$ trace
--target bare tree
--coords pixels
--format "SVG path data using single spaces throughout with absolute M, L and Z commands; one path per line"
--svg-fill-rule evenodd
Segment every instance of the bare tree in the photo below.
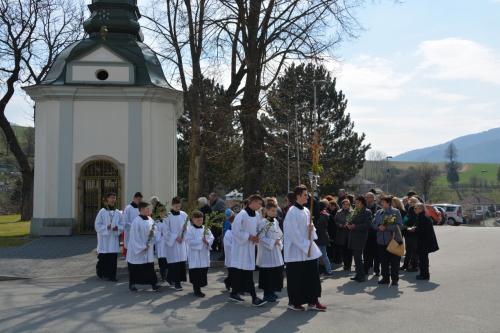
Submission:
M 32 218 L 33 202 L 33 168 L 26 153 L 22 148 L 18 139 L 15 134 L 13 129 L 5 114 L 6 108 L 20 84 L 39 83 L 50 68 L 58 53 L 81 36 L 81 22 L 83 18 L 82 6 L 70 0 L 0 0 L 0 89 L 1 93 L 0 104 L 0 127 L 4 134 L 10 150 L 16 159 L 22 176 L 21 203 L 21 220 L 28 220 Z
M 148 28 L 155 34 L 159 47 L 158 55 L 163 59 L 175 65 L 175 70 L 179 77 L 185 100 L 185 106 L 189 113 L 190 127 L 190 138 L 189 149 L 190 153 L 189 164 L 189 179 L 188 202 L 192 207 L 201 191 L 202 147 L 200 140 L 201 135 L 200 122 L 204 96 L 204 90 L 202 66 L 203 56 L 209 53 L 209 46 L 211 37 L 214 33 L 214 27 L 207 26 L 207 17 L 214 17 L 216 13 L 215 0 L 164 0 L 161 7 L 156 1 L 150 14 L 143 15 L 150 20 L 151 24 Z
M 415 172 L 416 182 L 419 189 L 423 195 L 425 201 L 429 200 L 429 194 L 432 187 L 437 177 L 439 176 L 440 172 L 438 165 L 427 162 L 422 162 L 415 168 Z
M 356 23 L 349 10 L 363 2 L 358 0 L 312 0 L 308 1 L 292 0 L 221 0 L 221 18 L 212 19 L 212 23 L 218 26 L 220 31 L 217 35 L 218 50 L 229 59 L 231 82 L 227 90 L 228 103 L 238 99 L 241 103 L 237 107 L 243 132 L 244 186 L 244 193 L 253 193 L 260 189 L 265 159 L 264 146 L 265 130 L 260 121 L 259 114 L 262 104 L 262 92 L 267 90 L 275 81 L 287 64 L 294 60 L 321 60 L 329 50 L 345 36 L 353 36 Z M 327 32 L 327 27 L 335 32 L 331 37 Z

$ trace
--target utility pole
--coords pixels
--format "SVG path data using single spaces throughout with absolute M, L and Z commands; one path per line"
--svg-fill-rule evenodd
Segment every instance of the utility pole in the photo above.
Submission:
M 394 158 L 391 156 L 387 156 L 386 159 L 386 192 L 388 195 L 389 191 L 389 180 L 390 176 L 389 159 L 390 159 Z

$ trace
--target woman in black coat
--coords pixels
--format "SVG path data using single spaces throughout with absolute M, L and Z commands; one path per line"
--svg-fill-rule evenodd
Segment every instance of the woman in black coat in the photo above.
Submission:
M 419 258 L 419 265 L 420 273 L 416 278 L 419 280 L 430 280 L 429 265 L 429 260 L 428 255 L 439 250 L 439 248 L 433 226 L 433 222 L 429 217 L 425 215 L 425 206 L 421 203 L 417 203 L 414 208 L 416 215 L 416 221 L 415 230 L 417 237 L 417 251 Z
M 355 201 L 355 210 L 352 219 L 348 224 L 347 227 L 350 231 L 348 237 L 348 248 L 353 251 L 356 273 L 355 277 L 350 279 L 359 282 L 364 282 L 366 279 L 362 255 L 368 236 L 368 232 L 371 227 L 372 217 L 371 211 L 366 208 L 366 199 L 362 196 L 358 196 Z
M 342 203 L 342 209 L 337 212 L 335 218 L 335 223 L 337 227 L 335 239 L 335 246 L 341 254 L 343 263 L 343 267 L 344 271 L 351 271 L 352 259 L 352 251 L 348 247 L 348 242 L 349 230 L 347 227 L 348 220 L 349 220 L 353 213 L 349 199 L 344 199 Z

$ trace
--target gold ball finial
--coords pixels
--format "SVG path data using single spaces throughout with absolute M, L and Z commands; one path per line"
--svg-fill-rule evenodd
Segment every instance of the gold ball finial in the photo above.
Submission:
M 100 34 L 102 39 L 105 40 L 107 39 L 108 31 L 109 33 L 107 26 L 101 26 L 100 30 Z

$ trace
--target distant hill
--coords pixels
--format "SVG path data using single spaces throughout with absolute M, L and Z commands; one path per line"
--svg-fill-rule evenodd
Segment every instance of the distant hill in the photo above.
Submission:
M 500 163 L 500 128 L 496 128 L 484 132 L 463 136 L 442 144 L 430 147 L 410 151 L 394 157 L 394 161 L 407 161 L 418 162 L 422 161 L 435 162 L 442 162 L 446 160 L 445 155 L 445 151 L 450 142 L 454 143 L 458 152 L 458 161 L 468 163 Z

